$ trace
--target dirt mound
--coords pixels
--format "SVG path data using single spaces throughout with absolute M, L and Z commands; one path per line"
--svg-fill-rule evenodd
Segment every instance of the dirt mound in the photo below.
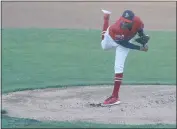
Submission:
M 124 86 L 124 84 L 121 88 L 120 95 L 122 103 L 119 105 L 108 107 L 94 107 L 89 104 L 97 104 L 101 102 L 108 97 L 111 93 L 113 86 L 91 86 L 68 88 L 54 88 L 38 90 L 16 92 L 7 94 L 2 96 L 3 108 L 7 109 L 9 115 L 14 117 L 29 118 L 40 120 L 45 120 L 68 121 L 78 121 L 80 120 L 90 122 L 95 122 L 112 123 L 116 124 L 120 123 L 125 124 L 144 124 L 165 123 L 176 124 L 176 87 L 174 86 Z

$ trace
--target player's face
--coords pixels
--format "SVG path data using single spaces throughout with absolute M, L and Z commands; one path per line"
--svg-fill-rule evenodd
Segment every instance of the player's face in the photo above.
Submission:
M 132 27 L 133 23 L 126 22 L 122 22 L 121 25 L 122 30 L 123 29 L 127 29 Z

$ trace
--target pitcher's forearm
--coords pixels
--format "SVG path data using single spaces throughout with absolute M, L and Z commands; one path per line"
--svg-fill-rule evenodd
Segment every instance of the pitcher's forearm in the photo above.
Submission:
M 117 41 L 115 42 L 127 48 L 136 50 L 140 50 L 140 46 L 133 44 L 126 40 L 122 40 L 124 41 Z

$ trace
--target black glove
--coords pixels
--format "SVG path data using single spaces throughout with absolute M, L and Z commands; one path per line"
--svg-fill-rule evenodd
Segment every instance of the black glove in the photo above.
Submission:
M 135 41 L 143 45 L 144 46 L 147 42 L 148 44 L 148 42 L 150 38 L 148 35 L 143 35 L 145 36 L 142 36 L 138 38 L 135 39 Z

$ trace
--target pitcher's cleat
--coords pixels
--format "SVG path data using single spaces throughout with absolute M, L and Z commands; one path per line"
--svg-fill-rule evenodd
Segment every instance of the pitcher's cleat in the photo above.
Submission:
M 102 9 L 102 12 L 106 14 L 111 14 L 111 12 L 106 10 Z
M 120 104 L 120 102 L 119 98 L 117 98 L 112 96 L 110 97 L 104 101 L 105 102 L 101 105 L 104 106 L 111 106 Z

